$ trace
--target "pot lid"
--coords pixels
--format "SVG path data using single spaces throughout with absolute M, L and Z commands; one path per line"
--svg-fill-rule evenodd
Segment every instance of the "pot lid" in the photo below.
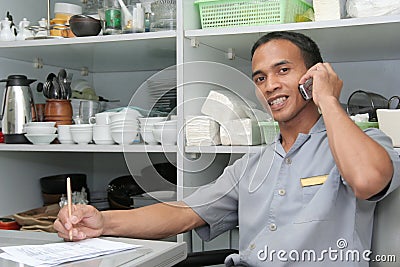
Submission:
M 28 86 L 32 83 L 36 81 L 36 79 L 28 79 L 27 76 L 23 75 L 10 75 L 6 78 L 8 79 L 4 79 L 0 80 L 0 82 L 7 82 L 6 86 Z

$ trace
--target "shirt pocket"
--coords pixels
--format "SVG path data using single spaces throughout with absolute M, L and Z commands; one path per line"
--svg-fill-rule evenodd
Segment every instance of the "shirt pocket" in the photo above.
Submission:
M 305 186 L 301 188 L 302 192 L 302 208 L 294 219 L 294 223 L 305 223 L 315 221 L 325 221 L 330 219 L 331 213 L 332 208 L 336 205 L 336 201 L 339 187 L 339 179 L 336 177 L 331 177 L 326 180 L 324 184 Z
M 314 185 L 310 186 L 307 186 L 302 188 L 302 199 L 303 207 L 307 205 L 313 198 L 320 189 L 321 189 L 322 185 Z

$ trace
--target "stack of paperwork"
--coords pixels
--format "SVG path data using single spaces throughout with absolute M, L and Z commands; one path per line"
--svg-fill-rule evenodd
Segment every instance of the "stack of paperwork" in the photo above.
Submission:
M 82 260 L 110 254 L 128 250 L 136 249 L 142 246 L 138 245 L 134 245 L 125 243 L 106 240 L 98 238 L 94 238 L 76 242 L 69 242 L 53 243 L 42 245 L 26 245 L 16 246 L 0 247 L 5 252 L 0 254 L 0 257 L 9 260 L 36 267 L 49 267 L 58 265 L 67 262 Z

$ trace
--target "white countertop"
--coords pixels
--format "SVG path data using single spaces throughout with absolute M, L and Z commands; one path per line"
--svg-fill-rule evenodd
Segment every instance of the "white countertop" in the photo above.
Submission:
M 138 249 L 122 252 L 87 260 L 77 261 L 60 265 L 58 266 L 82 267 L 119 266 L 123 267 L 134 266 L 150 267 L 151 266 L 173 266 L 186 258 L 187 254 L 187 248 L 186 243 L 133 239 L 125 238 L 103 237 L 105 239 L 139 245 L 143 245 L 143 247 Z M 0 230 L 0 246 L 27 245 L 31 245 L 36 244 L 40 245 L 50 243 L 65 242 L 54 233 L 36 232 L 5 230 Z M 24 267 L 25 265 L 2 259 L 0 259 L 0 266 L 5 267 Z

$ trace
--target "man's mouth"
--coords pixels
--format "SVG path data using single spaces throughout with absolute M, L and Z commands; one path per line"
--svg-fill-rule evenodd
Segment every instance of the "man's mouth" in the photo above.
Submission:
M 269 105 L 272 106 L 278 105 L 284 102 L 287 98 L 286 96 L 282 96 L 284 97 L 280 97 L 273 100 L 269 102 Z

